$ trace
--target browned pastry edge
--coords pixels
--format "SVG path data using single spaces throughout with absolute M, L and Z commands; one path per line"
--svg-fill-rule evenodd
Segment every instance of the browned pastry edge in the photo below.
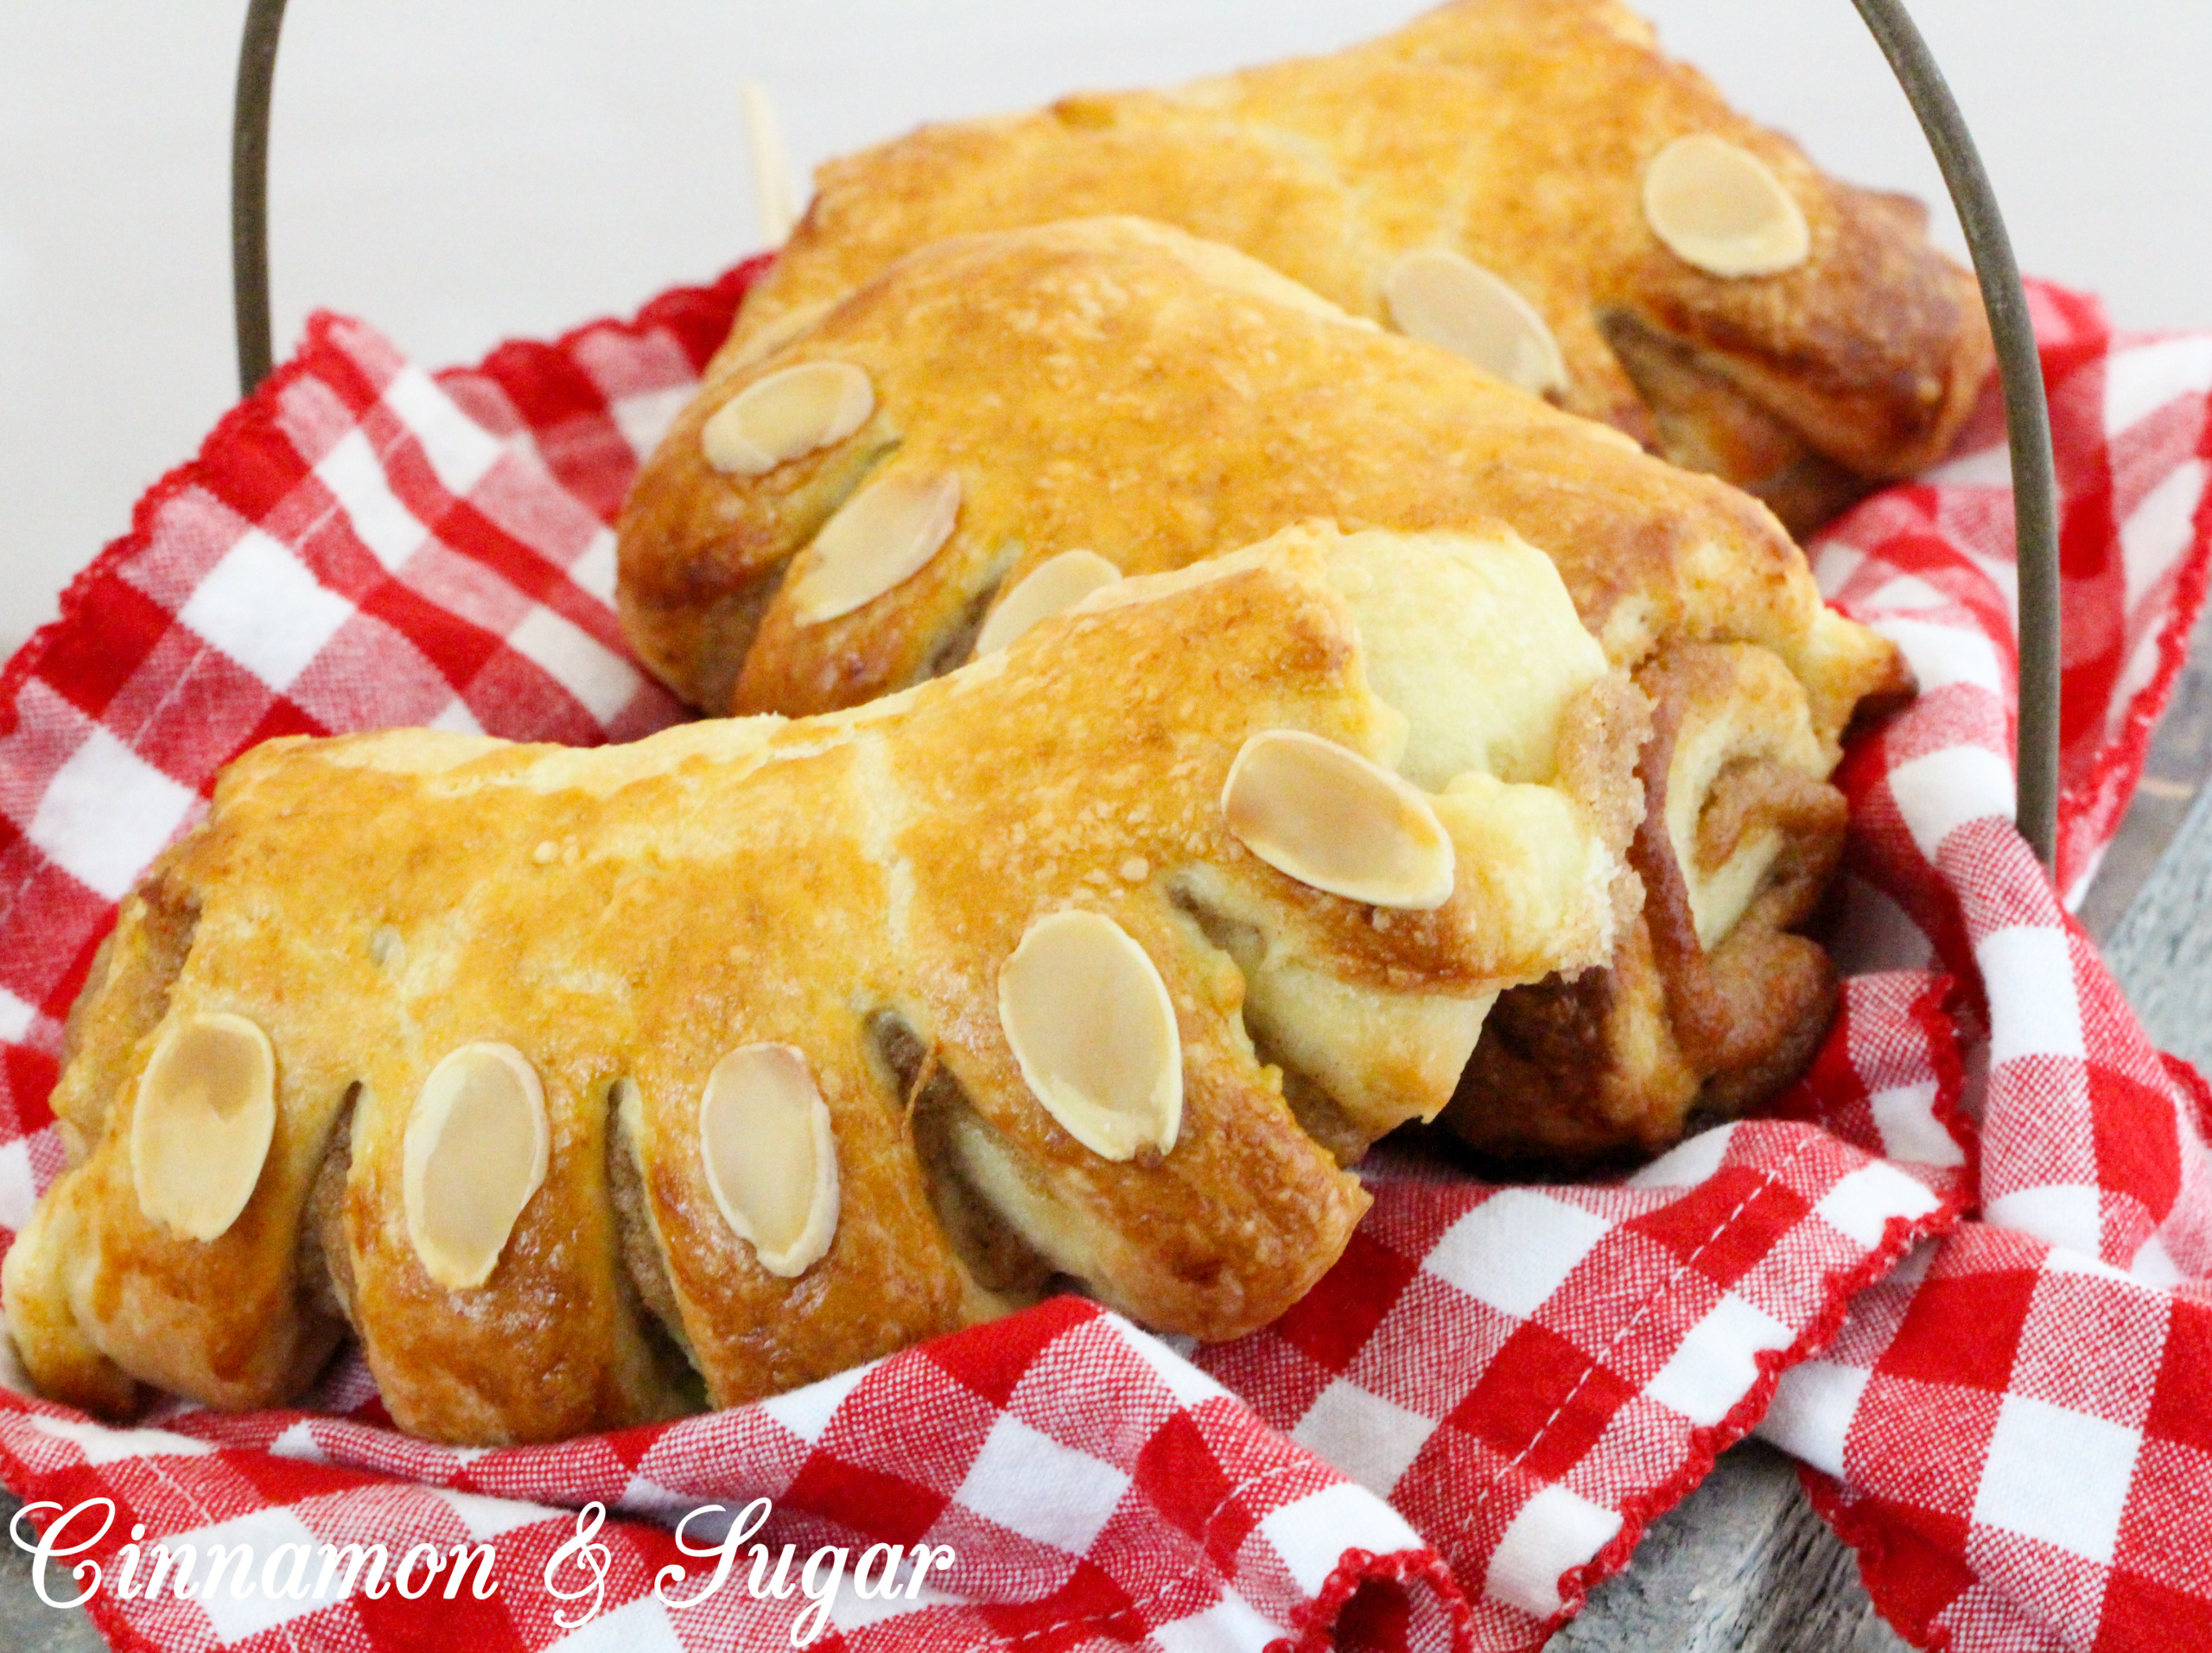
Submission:
M 1803 539 L 1883 484 L 1823 455 L 1794 429 L 1708 366 L 1691 345 L 1661 334 L 1628 311 L 1615 311 L 1599 316 L 1600 332 L 1651 409 L 1655 426 L 1645 444 L 1686 469 L 1728 478 L 1770 508 L 1795 537 Z

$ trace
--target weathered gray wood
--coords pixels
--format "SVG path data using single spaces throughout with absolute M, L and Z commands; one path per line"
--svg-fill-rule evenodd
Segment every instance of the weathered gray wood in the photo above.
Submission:
M 2158 904 L 2145 898 L 2147 884 L 2175 839 L 2202 781 L 2212 770 L 2212 608 L 2208 608 L 2192 636 L 2189 662 L 2178 680 L 2152 747 L 2137 793 L 2081 910 L 2082 919 L 2092 935 L 2115 940 L 2124 919 L 2133 910 L 2153 915 Z
M 82 1609 L 55 1609 L 41 1601 L 33 1588 L 30 1555 L 5 1537 L 22 1501 L 0 1491 L 0 1645 L 15 1653 L 105 1653 L 105 1642 Z M 79 1587 L 60 1574 L 60 1562 L 48 1571 L 48 1587 L 62 1599 L 76 1594 Z
M 2198 1065 L 2212 1067 L 2212 787 L 2199 793 L 2174 842 L 2105 948 L 2106 961 L 2156 1044 Z
M 1897 1653 L 1905 1646 L 1878 1616 L 1859 1582 L 1855 1557 L 1811 1510 L 1790 1459 L 1760 1443 L 1750 1441 L 1725 1454 L 1706 1482 L 1649 1530 L 1630 1568 L 1598 1588 L 1582 1614 L 1550 1643 L 1549 1653 Z

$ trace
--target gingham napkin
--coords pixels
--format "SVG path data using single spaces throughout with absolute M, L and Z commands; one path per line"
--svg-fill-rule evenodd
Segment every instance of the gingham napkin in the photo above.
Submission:
M 2010 810 L 2010 541 L 2001 432 L 1986 423 L 1927 486 L 1892 491 L 1845 522 L 1820 564 L 1844 605 L 1898 639 L 1921 676 L 1920 703 L 1853 754 L 1848 769 L 1864 943 L 1894 955 L 1936 956 L 1960 982 L 1958 1015 L 1972 1039 L 1977 1216 L 1862 1295 L 1833 1346 L 1787 1374 L 1761 1432 L 1810 1465 L 1815 1503 L 1857 1549 L 1875 1600 L 1916 1643 L 1962 1650 L 2212 1648 L 2212 1175 L 2204 1081 L 2152 1049 L 2100 961 L 2001 817 Z M 2094 303 L 2044 289 L 2037 312 L 2063 486 L 2066 648 L 2062 877 L 2085 878 L 2124 804 L 2206 581 L 2212 337 L 2112 340 Z
M 105 1568 L 89 1605 L 118 1646 L 322 1649 L 781 1646 L 819 1623 L 823 1646 L 963 1648 L 1533 1647 L 1770 1403 L 1768 1432 L 1836 1479 L 1822 1491 L 1893 1617 L 1963 1649 L 2126 1644 L 2117 1580 L 2212 1605 L 2212 1577 L 2186 1570 L 2184 1472 L 2156 1468 L 2212 1427 L 2212 1394 L 2187 1382 L 2180 1276 L 2201 1277 L 2202 1151 L 2174 1088 L 2008 830 L 2009 531 L 2000 466 L 1983 452 L 1854 513 L 1819 557 L 1831 589 L 1906 645 L 1928 692 L 1850 762 L 1857 823 L 1847 944 L 1865 965 L 1811 1076 L 1769 1117 L 1707 1133 L 1621 1184 L 1546 1187 L 1479 1185 L 1431 1143 L 1394 1144 L 1366 1171 L 1376 1203 L 1338 1268 L 1284 1321 L 1234 1345 L 1174 1349 L 1093 1307 L 1065 1299 L 754 1407 L 548 1447 L 460 1453 L 397 1435 L 358 1362 L 343 1363 L 302 1409 L 231 1417 L 171 1406 L 132 1432 L 0 1394 L 0 1478 L 75 1517 L 48 1587 L 73 1596 L 71 1563 Z M 613 514 L 630 475 L 720 340 L 752 267 L 613 323 L 432 377 L 358 323 L 318 317 L 299 356 L 155 493 L 0 682 L 0 1224 L 18 1227 L 60 1159 L 47 1107 L 67 1007 L 121 894 L 158 848 L 196 817 L 219 763 L 266 736 L 419 721 L 532 740 L 630 738 L 677 715 L 625 658 L 610 613 Z M 2209 543 L 2202 451 L 2212 340 L 2113 341 L 2086 302 L 2039 293 L 2069 512 L 2066 869 L 2078 881 L 2118 818 L 2201 593 Z M 315 1545 L 351 1542 L 490 1556 L 372 1597 L 314 1590 Z M 251 1554 L 254 1573 L 207 1599 L 126 1599 L 118 1585 L 156 1541 Z M 853 1568 L 756 1599 L 744 1569 L 700 1599 L 732 1521 L 773 1561 L 844 1552 Z M 2174 1334 L 2107 1339 L 2083 1362 L 2081 1314 Z M 1953 1390 L 1970 1391 L 1992 1428 L 1959 1429 Z M 2061 1472 L 2069 1495 L 2056 1516 L 2031 1482 Z M 2088 1511 L 2126 1508 L 2117 1553 Z M 2018 1305 L 2014 1336 L 1991 1319 L 1990 1290 Z

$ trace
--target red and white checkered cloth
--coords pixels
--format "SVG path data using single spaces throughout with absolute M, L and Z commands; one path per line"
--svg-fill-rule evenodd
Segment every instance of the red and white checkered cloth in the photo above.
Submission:
M 781 1647 L 814 1602 L 727 1587 L 694 1605 L 720 1530 L 757 1497 L 774 1512 L 751 1540 L 795 1556 L 842 1545 L 867 1574 L 827 1592 L 825 1646 L 868 1649 L 1533 1648 L 1732 1442 L 1757 1424 L 1807 1460 L 1891 1616 L 1961 1650 L 2148 1645 L 2212 1612 L 2211 1517 L 2186 1489 L 2212 1438 L 2212 1300 L 2204 1159 L 2189 1084 L 2160 1065 L 2009 828 L 2009 512 L 1986 421 L 1965 458 L 1853 513 L 1819 556 L 1830 589 L 1909 649 L 1926 692 L 1849 761 L 1857 824 L 1846 945 L 1863 965 L 1813 1073 L 1770 1116 L 1706 1133 L 1624 1183 L 1487 1186 L 1421 1142 L 1390 1146 L 1367 1169 L 1376 1205 L 1337 1269 L 1282 1322 L 1233 1345 L 1173 1348 L 1092 1306 L 1065 1299 L 757 1406 L 546 1447 L 455 1452 L 396 1434 L 358 1361 L 343 1363 L 301 1409 L 230 1417 L 173 1405 L 131 1432 L 0 1393 L 0 1479 L 61 1509 L 111 1499 L 111 1524 L 48 1577 L 89 1560 L 105 1569 L 90 1607 L 119 1647 L 331 1649 Z M 719 341 L 751 269 L 550 345 L 507 346 L 479 368 L 428 375 L 359 323 L 320 317 L 298 356 L 157 489 L 0 682 L 0 1225 L 19 1227 L 61 1159 L 48 1108 L 67 1010 L 118 899 L 159 848 L 197 817 L 219 765 L 268 735 L 425 722 L 536 741 L 630 738 L 677 715 L 625 657 L 610 612 L 613 516 L 631 474 Z M 2069 511 L 2065 871 L 2077 883 L 2119 818 L 2202 593 L 2212 529 L 2204 483 L 2212 340 L 2114 340 L 2087 301 L 2038 293 Z M 317 1544 L 492 1546 L 467 1588 L 315 1597 Z M 154 1541 L 251 1552 L 257 1570 L 207 1599 L 126 1599 L 119 1580 Z M 950 1564 L 917 1568 L 920 1544 L 950 1547 Z M 92 1540 L 104 1505 L 55 1539 Z M 690 1581 L 657 1593 L 658 1570 L 681 1561 Z
M 1921 701 L 1849 760 L 1861 946 L 1939 961 L 1955 976 L 1975 1076 L 1964 1095 L 1976 1148 L 1975 1217 L 1862 1295 L 1833 1346 L 1787 1374 L 1761 1432 L 1810 1465 L 1816 1504 L 1859 1551 L 1876 1601 L 1916 1643 L 1961 1650 L 2212 1648 L 2212 1098 L 2196 1073 L 2152 1050 L 2095 954 L 2001 818 L 2010 809 L 2009 718 L 2015 664 L 2001 620 L 2009 609 L 2008 499 L 1999 432 L 1986 426 L 1926 486 L 1893 490 L 1845 522 L 1820 569 L 1844 605 L 1898 639 L 1921 675 Z M 2085 878 L 2123 806 L 2206 578 L 2212 337 L 2114 341 L 2090 302 L 2046 289 L 2036 296 L 2063 485 L 2066 639 L 2062 876 Z

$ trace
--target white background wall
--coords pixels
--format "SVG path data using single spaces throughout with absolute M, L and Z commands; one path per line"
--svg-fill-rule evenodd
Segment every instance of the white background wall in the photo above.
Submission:
M 543 336 L 721 270 L 757 244 L 737 86 L 757 78 L 775 95 L 798 167 L 931 118 L 1031 105 L 1073 88 L 1160 82 L 1349 42 L 1396 25 L 1422 0 L 1096 0 L 1090 5 L 952 0 L 293 0 L 279 64 L 270 202 L 279 354 L 315 306 L 362 315 L 431 365 L 474 358 L 505 336 Z M 235 394 L 226 226 L 229 109 L 243 0 L 0 0 L 0 652 L 50 615 L 60 585 L 125 525 L 136 495 L 194 447 Z M 2124 325 L 2212 327 L 2212 12 L 2202 0 L 1921 0 L 1913 7 L 1977 134 L 2027 270 L 2101 291 Z M 1831 171 L 1942 200 L 1940 181 L 1908 111 L 1847 0 L 1641 0 L 1674 51 L 1706 68 L 1742 108 L 1796 135 Z

